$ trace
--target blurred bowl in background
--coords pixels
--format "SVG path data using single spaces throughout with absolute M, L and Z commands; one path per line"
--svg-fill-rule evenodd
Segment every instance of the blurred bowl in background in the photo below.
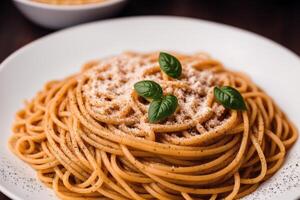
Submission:
M 29 0 L 13 0 L 18 9 L 30 20 L 35 23 L 46 28 L 57 29 L 66 27 L 90 21 L 94 20 L 108 17 L 112 16 L 118 12 L 123 8 L 126 3 L 126 0 L 108 0 L 101 2 L 87 4 L 75 5 L 57 5 L 42 3 L 37 2 Z

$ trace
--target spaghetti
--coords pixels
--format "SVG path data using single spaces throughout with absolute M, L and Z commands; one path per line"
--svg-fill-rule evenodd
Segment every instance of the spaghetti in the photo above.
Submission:
M 77 5 L 88 4 L 97 3 L 105 1 L 106 0 L 31 0 L 33 1 L 42 3 L 58 5 Z
M 59 198 L 68 200 L 93 199 L 187 199 L 233 199 L 240 198 L 256 190 L 259 185 L 279 170 L 284 161 L 286 152 L 297 139 L 297 131 L 294 126 L 269 96 L 254 84 L 246 75 L 225 69 L 221 63 L 202 53 L 193 55 L 174 54 L 182 64 L 182 76 L 179 80 L 170 78 L 160 71 L 157 60 L 159 53 L 144 54 L 129 52 L 120 55 L 89 63 L 84 66 L 81 72 L 59 81 L 48 82 L 42 90 L 17 113 L 9 143 L 10 149 L 21 159 L 32 166 L 37 172 L 39 179 L 54 190 Z M 133 88 L 133 83 L 146 79 L 156 81 L 162 86 L 164 93 L 177 95 L 179 106 L 175 113 L 160 124 L 148 123 L 147 110 L 149 103 L 137 95 Z M 247 105 L 247 111 L 236 111 L 226 109 L 215 101 L 212 90 L 214 86 L 229 85 L 237 89 L 243 96 Z

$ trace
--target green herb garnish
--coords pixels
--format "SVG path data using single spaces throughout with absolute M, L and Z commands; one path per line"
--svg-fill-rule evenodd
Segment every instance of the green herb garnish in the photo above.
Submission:
M 148 112 L 148 119 L 150 123 L 153 123 L 161 121 L 165 119 L 169 116 L 173 114 L 176 110 L 178 103 L 177 97 L 170 95 L 163 96 L 163 94 L 161 86 L 155 82 L 150 80 L 145 80 L 134 84 L 134 88 L 137 93 L 148 100 L 152 100 L 149 107 Z M 165 72 L 169 76 L 173 78 L 179 78 L 182 72 L 182 68 L 181 64 L 177 58 L 169 54 L 164 52 L 160 52 L 159 57 L 159 63 L 161 70 Z
M 161 86 L 157 83 L 153 81 L 149 80 L 143 80 L 145 81 L 141 81 L 134 84 L 134 88 L 137 93 L 141 96 L 147 99 L 159 99 L 161 98 L 163 94 Z
M 218 102 L 224 106 L 226 108 L 237 110 L 247 110 L 246 105 L 242 96 L 239 92 L 238 90 L 229 86 L 224 86 L 220 88 L 219 87 L 215 87 L 214 90 L 214 95 L 217 101 Z
M 169 116 L 173 114 L 175 112 L 178 105 L 178 101 L 176 97 L 172 95 L 167 95 L 162 98 L 157 100 L 152 101 L 149 107 L 148 114 L 148 116 L 149 122 L 153 123 L 164 120 L 165 119 Z
M 169 54 L 164 52 L 160 52 L 159 57 L 159 63 L 161 70 L 162 70 L 169 76 L 173 78 L 178 78 L 181 76 L 182 68 L 181 64 L 177 58 Z

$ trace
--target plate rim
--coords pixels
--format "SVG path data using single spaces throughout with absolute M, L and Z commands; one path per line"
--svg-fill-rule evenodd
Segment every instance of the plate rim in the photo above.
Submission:
M 132 20 L 144 20 L 142 19 L 151 20 L 183 20 L 215 26 L 225 29 L 229 30 L 230 29 L 234 31 L 238 32 L 247 36 L 254 37 L 261 40 L 273 45 L 281 49 L 287 53 L 292 56 L 300 62 L 300 56 L 288 48 L 271 39 L 251 31 L 230 25 L 208 20 L 182 16 L 162 15 L 143 15 L 139 16 L 134 16 L 114 18 L 90 22 L 63 29 L 59 30 L 36 39 L 21 47 L 16 50 L 3 60 L 0 64 L 0 74 L 9 63 L 11 61 L 20 55 L 24 52 L 28 51 L 32 47 L 38 44 L 48 40 L 57 35 L 64 34 L 66 32 L 70 32 L 75 31 L 78 29 L 84 29 L 90 26 L 97 26 L 97 24 L 110 23 L 125 21 Z M 13 193 L 3 185 L 0 184 L 0 191 L 9 198 L 17 200 L 25 200 L 21 197 L 20 197 Z

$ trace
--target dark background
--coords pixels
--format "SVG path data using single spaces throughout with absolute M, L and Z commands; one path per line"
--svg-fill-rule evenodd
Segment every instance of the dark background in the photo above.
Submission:
M 139 15 L 168 15 L 185 16 L 204 19 L 239 27 L 257 33 L 273 40 L 279 43 L 300 55 L 300 0 L 235 0 L 145 0 L 131 0 L 124 10 L 116 17 Z M 33 24 L 23 17 L 13 5 L 11 0 L 0 0 L 0 63 L 10 54 L 21 47 L 36 39 L 53 32 L 53 30 L 44 29 Z M 0 200 L 7 200 L 8 198 L 0 194 Z
M 186 16 L 204 19 L 214 21 L 231 25 L 255 32 L 273 40 L 285 46 L 300 55 L 300 0 L 211 0 L 131 0 L 127 6 L 117 17 L 137 15 L 169 15 Z M 13 5 L 11 0 L 0 0 L 0 63 L 10 54 L 16 50 L 34 40 L 54 31 L 42 28 L 33 24 L 23 17 Z

